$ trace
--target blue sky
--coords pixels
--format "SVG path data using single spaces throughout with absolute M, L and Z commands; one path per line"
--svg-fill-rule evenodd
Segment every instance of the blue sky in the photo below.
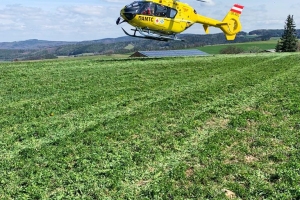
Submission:
M 0 42 L 7 42 L 33 39 L 63 41 L 78 41 L 100 39 L 104 38 L 124 36 L 121 26 L 116 26 L 115 22 L 119 15 L 119 11 L 123 6 L 132 2 L 134 0 L 43 0 L 1 0 L 0 9 Z M 245 6 L 241 19 L 244 31 L 248 32 L 255 29 L 279 29 L 283 28 L 285 20 L 288 14 L 294 15 L 296 26 L 300 30 L 300 2 L 295 0 L 284 0 L 286 1 L 272 0 L 214 0 L 210 3 L 204 4 L 194 0 L 182 0 L 195 8 L 199 14 L 214 18 L 221 20 L 235 2 Z M 195 33 L 204 34 L 202 26 L 196 24 L 185 33 Z M 218 29 L 212 28 L 211 33 L 221 32 Z M 122 23 L 122 27 L 129 30 L 130 26 Z

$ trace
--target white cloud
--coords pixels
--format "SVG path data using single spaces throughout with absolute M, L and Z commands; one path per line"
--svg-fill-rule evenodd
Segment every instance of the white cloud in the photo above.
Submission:
M 53 11 L 44 11 L 40 8 L 21 6 L 23 5 L 10 5 L 12 6 L 7 6 L 2 10 L 0 10 L 0 36 L 3 41 L 8 41 L 13 36 L 17 36 L 20 38 L 14 38 L 9 41 L 28 39 L 33 38 L 53 40 L 82 40 L 97 39 L 103 37 L 108 37 L 113 35 L 109 30 L 114 28 L 113 25 L 118 15 L 112 18 L 110 13 L 114 12 L 119 13 L 119 9 L 112 7 L 107 8 L 103 6 L 89 5 L 65 7 L 67 6 L 60 7 Z M 14 13 L 20 13 L 17 15 Z
M 111 37 L 125 36 L 120 26 L 116 26 L 115 22 L 122 7 L 134 1 L 132 0 L 91 0 L 81 1 L 77 0 L 67 1 L 55 1 L 49 2 L 37 1 L 5 0 L 5 5 L 1 5 L 0 10 L 0 41 L 12 41 L 29 39 L 64 40 L 74 41 L 89 40 Z M 260 28 L 283 28 L 285 20 L 288 14 L 292 14 L 296 23 L 300 24 L 300 17 L 297 12 L 300 8 L 300 3 L 295 2 L 295 0 L 288 0 L 275 2 L 271 2 L 264 0 L 259 1 L 239 0 L 229 0 L 225 1 L 217 0 L 207 0 L 209 3 L 203 3 L 193 0 L 182 0 L 182 2 L 188 3 L 196 9 L 199 14 L 217 19 L 222 20 L 233 4 L 237 2 L 245 6 L 241 19 L 244 31 L 249 31 Z M 192 33 L 205 34 L 201 25 L 195 25 L 186 32 Z M 212 28 L 211 33 L 220 32 L 220 30 Z M 129 26 L 124 23 L 122 26 L 129 30 Z

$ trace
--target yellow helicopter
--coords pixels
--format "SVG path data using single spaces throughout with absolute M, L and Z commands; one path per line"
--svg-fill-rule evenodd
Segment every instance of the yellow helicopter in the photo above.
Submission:
M 186 3 L 180 2 L 177 0 L 144 0 L 142 1 L 136 1 L 124 7 L 120 12 L 120 16 L 116 22 L 117 25 L 126 22 L 134 27 L 133 34 L 130 34 L 122 28 L 125 34 L 134 37 L 163 41 L 174 40 L 181 40 L 176 35 L 191 27 L 193 24 L 198 23 L 203 24 L 205 33 L 209 33 L 209 26 L 220 28 L 224 33 L 227 40 L 234 40 L 237 33 L 241 31 L 242 27 L 239 18 L 243 10 L 244 6 L 235 3 L 223 20 L 221 21 L 197 14 L 196 10 Z M 205 2 L 205 0 L 197 0 L 200 1 Z

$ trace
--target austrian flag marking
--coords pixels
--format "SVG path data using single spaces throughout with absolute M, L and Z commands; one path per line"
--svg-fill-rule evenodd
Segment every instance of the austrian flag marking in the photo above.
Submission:
M 231 9 L 231 11 L 236 13 L 241 14 L 243 10 L 244 6 L 238 4 L 234 4 L 234 5 Z

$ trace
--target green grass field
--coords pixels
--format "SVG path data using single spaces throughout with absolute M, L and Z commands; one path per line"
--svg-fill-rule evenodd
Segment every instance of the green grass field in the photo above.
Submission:
M 300 199 L 300 54 L 250 54 L 246 55 L 181 58 L 121 60 L 84 59 L 5 63 L 0 63 L 0 175 L 0 199 L 221 199 L 233 197 L 240 199 Z
M 236 46 L 241 48 L 245 51 L 247 51 L 249 48 L 256 47 L 260 48 L 262 50 L 275 49 L 275 47 L 277 43 L 278 40 L 276 39 L 271 39 L 273 40 L 265 41 L 251 42 L 241 43 L 237 43 L 220 45 L 216 45 L 199 47 L 198 49 L 202 51 L 206 52 L 210 54 L 219 54 L 221 50 L 229 46 Z

